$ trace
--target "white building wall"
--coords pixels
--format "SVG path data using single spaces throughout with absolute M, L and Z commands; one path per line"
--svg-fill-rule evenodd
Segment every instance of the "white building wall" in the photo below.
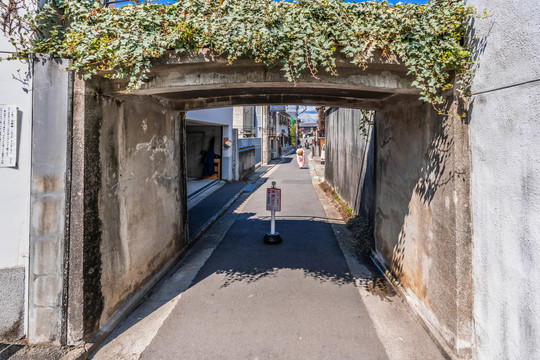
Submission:
M 24 266 L 28 252 L 29 216 L 29 193 L 31 156 L 30 151 L 31 147 L 31 81 L 29 77 L 29 68 L 27 64 L 17 61 L 1 61 L 0 66 L 0 82 L 2 90 L 0 94 L 0 104 L 16 105 L 18 109 L 19 127 L 18 164 L 17 168 L 0 168 L 0 230 L 0 267 Z M 8 42 L 2 35 L 0 39 L 0 51 L 12 50 Z
M 234 107 L 233 108 L 233 128 L 238 129 L 242 129 L 243 127 L 243 106 L 236 106 Z
M 0 311 L 0 337 L 10 338 L 21 334 L 23 329 L 25 282 L 25 270 L 28 259 L 29 237 L 30 191 L 31 159 L 31 140 L 32 120 L 31 95 L 32 85 L 29 64 L 18 61 L 0 61 L 0 104 L 16 105 L 18 109 L 18 159 L 16 168 L 0 168 L 0 303 L 4 306 Z M 13 50 L 6 38 L 0 32 L 0 57 L 7 58 L 6 52 Z M 18 330 L 14 333 L 5 334 L 6 329 L 10 329 L 14 324 L 18 324 Z
M 264 107 L 262 106 L 256 106 L 255 109 L 255 138 L 260 138 L 262 137 L 262 133 L 263 115 Z
M 540 359 L 540 0 L 469 0 L 482 13 L 487 11 L 489 18 L 475 20 L 473 33 L 480 38 L 476 53 L 480 57 L 473 85 L 473 96 L 470 112 L 470 130 L 472 161 L 473 257 L 474 312 L 477 358 L 483 360 Z

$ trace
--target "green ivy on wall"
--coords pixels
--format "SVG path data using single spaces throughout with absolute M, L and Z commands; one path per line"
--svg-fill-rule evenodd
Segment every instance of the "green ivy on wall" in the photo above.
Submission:
M 296 81 L 302 72 L 307 72 L 316 78 L 321 70 L 337 76 L 336 55 L 340 51 L 364 70 L 375 50 L 381 50 L 384 57 L 394 53 L 404 64 L 415 78 L 413 85 L 421 89 L 421 99 L 434 105 L 443 103 L 442 91 L 452 87 L 449 70 L 458 70 L 464 82 L 470 77 L 472 61 L 466 31 L 470 18 L 477 16 L 475 10 L 465 4 L 463 0 L 431 0 L 427 5 L 407 4 L 390 5 L 387 1 L 377 2 L 347 3 L 337 0 L 300 0 L 293 2 L 277 2 L 270 0 L 184 0 L 168 5 L 146 3 L 115 8 L 105 8 L 97 1 L 75 0 L 51 0 L 40 11 L 31 13 L 26 18 L 28 32 L 36 35 L 16 44 L 20 50 L 16 57 L 23 58 L 39 54 L 73 59 L 73 70 L 81 71 L 88 77 L 99 71 L 110 71 L 111 78 L 129 78 L 129 88 L 136 89 L 146 80 L 153 61 L 171 50 L 181 53 L 207 48 L 218 54 L 225 54 L 231 62 L 243 55 L 270 66 L 281 66 L 289 81 Z

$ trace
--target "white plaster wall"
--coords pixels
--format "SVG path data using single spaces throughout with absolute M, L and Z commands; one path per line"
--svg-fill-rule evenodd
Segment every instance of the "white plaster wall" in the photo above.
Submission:
M 255 138 L 261 138 L 262 136 L 262 131 L 263 117 L 264 107 L 262 106 L 256 106 L 255 109 Z
M 242 129 L 243 127 L 243 106 L 236 106 L 234 107 L 233 108 L 233 128 L 238 129 Z
M 288 125 L 278 124 L 278 134 L 283 134 L 285 136 L 289 136 L 288 129 Z
M 224 138 L 226 137 L 232 140 L 233 138 L 233 107 L 226 107 L 224 108 L 209 109 L 190 111 L 187 112 L 186 117 L 189 120 L 204 122 L 214 125 L 219 125 L 223 126 L 223 138 L 221 139 L 222 153 L 222 179 L 230 181 L 234 179 L 233 168 L 233 146 L 226 150 L 223 147 Z
M 30 190 L 31 138 L 32 117 L 31 110 L 31 79 L 26 77 L 29 71 L 28 64 L 17 61 L 0 61 L 0 104 L 14 105 L 18 107 L 20 119 L 19 127 L 20 137 L 17 168 L 0 168 L 0 268 L 24 266 L 28 255 Z M 4 52 L 13 50 L 6 38 L 0 32 L 0 51 Z M 8 56 L 4 53 L 0 53 L 1 59 Z
M 470 0 L 471 4 L 491 15 L 486 19 L 476 21 L 473 28 L 483 44 L 479 49 L 480 58 L 474 82 L 470 129 L 473 171 L 472 176 L 474 311 L 476 342 L 476 358 L 481 359 L 540 359 L 540 0 Z

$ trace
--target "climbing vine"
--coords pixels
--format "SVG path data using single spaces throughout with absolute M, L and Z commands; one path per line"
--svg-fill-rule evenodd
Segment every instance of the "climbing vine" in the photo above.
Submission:
M 264 64 L 282 67 L 288 80 L 294 82 L 305 72 L 317 77 L 322 70 L 337 76 L 336 58 L 339 51 L 363 69 L 367 67 L 376 50 L 381 51 L 383 57 L 396 55 L 415 78 L 413 85 L 421 89 L 421 99 L 434 105 L 443 103 L 443 91 L 452 87 L 449 70 L 457 70 L 466 83 L 472 63 L 466 32 L 469 19 L 477 15 L 474 9 L 466 5 L 463 0 L 431 0 L 427 5 L 407 4 L 390 5 L 387 1 L 377 2 L 347 3 L 337 0 L 299 0 L 292 2 L 277 2 L 270 0 L 183 0 L 167 5 L 146 2 L 118 8 L 104 8 L 98 1 L 80 0 L 52 0 L 39 10 L 25 15 L 25 28 L 35 36 L 12 40 L 19 52 L 13 57 L 24 58 L 42 54 L 73 59 L 72 69 L 83 72 L 87 78 L 99 71 L 108 71 L 108 77 L 129 79 L 129 88 L 138 88 L 146 80 L 154 59 L 161 57 L 168 51 L 191 52 L 207 47 L 217 55 L 225 55 L 231 63 L 241 56 L 246 56 Z
M 31 9 L 37 6 L 37 0 L 0 0 L 0 30 L 14 42 L 19 44 L 25 41 L 25 37 L 29 34 L 26 31 L 25 21 L 27 19 L 24 15 L 31 11 Z

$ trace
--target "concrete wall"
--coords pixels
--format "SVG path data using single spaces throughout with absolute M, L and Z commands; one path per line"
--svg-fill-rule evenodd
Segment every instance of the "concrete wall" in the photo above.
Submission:
M 126 97 L 119 99 L 99 96 L 101 82 L 85 81 L 77 77 L 74 86 L 74 120 L 72 183 L 69 279 L 69 301 L 67 315 L 68 328 L 67 339 L 68 344 L 78 344 L 89 339 L 112 318 L 114 314 L 159 271 L 184 248 L 188 245 L 185 170 L 185 149 L 182 145 L 185 138 L 185 120 L 178 111 L 167 110 L 151 97 Z
M 467 358 L 472 357 L 473 343 L 472 310 L 471 236 L 469 192 L 470 165 L 468 129 L 464 121 L 455 115 L 461 104 L 450 95 L 445 110 L 453 116 L 440 116 L 428 105 L 415 101 L 388 104 L 375 115 L 375 126 L 365 138 L 360 128 L 362 116 L 361 110 L 337 109 L 326 115 L 326 155 L 325 178 L 355 211 L 369 219 L 374 225 L 376 244 L 376 255 L 388 268 L 404 289 L 406 299 L 447 353 L 452 357 Z
M 101 291 L 103 295 L 103 310 L 100 320 L 101 328 L 127 298 L 139 289 L 179 251 L 188 239 L 182 239 L 181 201 L 179 188 L 183 179 L 179 166 L 179 113 L 166 111 L 156 103 L 134 98 L 120 104 L 114 101 L 102 101 L 103 118 L 100 130 L 99 148 L 101 169 L 101 184 L 99 194 L 99 215 L 102 224 L 101 233 Z
M 261 164 L 262 158 L 262 139 L 260 138 L 244 138 L 238 140 L 238 148 L 241 149 L 241 148 L 253 146 L 254 147 L 255 155 L 255 166 L 257 166 Z
M 65 320 L 67 283 L 65 270 L 66 252 L 66 242 L 69 237 L 69 219 L 66 215 L 69 209 L 71 132 L 72 78 L 71 74 L 65 70 L 69 65 L 68 60 L 34 61 L 34 76 L 33 109 L 40 109 L 33 113 L 31 205 L 30 240 L 28 334 L 29 342 L 33 344 L 49 344 L 60 345 L 64 343 L 66 333 Z
M 540 359 L 540 120 L 540 3 L 536 0 L 509 1 L 505 0 L 473 0 L 468 2 L 491 15 L 488 19 L 475 21 L 473 29 L 480 41 L 476 48 L 479 61 L 473 85 L 473 96 L 470 113 L 470 127 L 473 170 L 472 175 L 472 199 L 474 234 L 473 238 L 474 260 L 474 314 L 477 359 Z
M 0 83 L 2 87 L 0 94 L 0 104 L 11 105 L 16 105 L 18 109 L 18 120 L 19 134 L 17 168 L 0 168 L 0 285 L 0 339 L 9 340 L 18 339 L 24 334 L 25 282 L 29 246 L 30 190 L 32 113 L 31 101 L 32 87 L 31 68 L 29 64 L 17 61 L 0 61 Z M 12 47 L 4 35 L 0 33 L 0 51 L 11 51 Z M 0 54 L 3 58 L 7 54 Z
M 378 255 L 405 289 L 407 300 L 427 325 L 431 332 L 452 356 L 470 358 L 472 349 L 472 311 L 471 238 L 469 192 L 469 181 L 470 173 L 467 125 L 457 116 L 437 116 L 437 112 L 429 105 L 415 101 L 394 105 L 388 104 L 384 110 L 376 113 L 376 198 L 375 237 Z M 460 104 L 450 98 L 446 110 L 453 115 Z M 327 145 L 330 149 L 329 132 L 332 123 L 327 120 Z
M 327 116 L 326 139 L 327 143 L 326 152 L 325 179 L 340 195 L 356 213 L 361 215 L 372 221 L 374 217 L 375 176 L 374 167 L 375 156 L 374 145 L 374 131 L 369 131 L 365 136 L 360 127 L 366 126 L 361 123 L 363 116 L 361 110 L 351 109 L 334 108 Z
M 239 178 L 240 180 L 244 179 L 255 170 L 255 164 L 256 166 L 255 157 L 255 147 L 247 149 L 239 150 L 238 160 L 239 172 Z

